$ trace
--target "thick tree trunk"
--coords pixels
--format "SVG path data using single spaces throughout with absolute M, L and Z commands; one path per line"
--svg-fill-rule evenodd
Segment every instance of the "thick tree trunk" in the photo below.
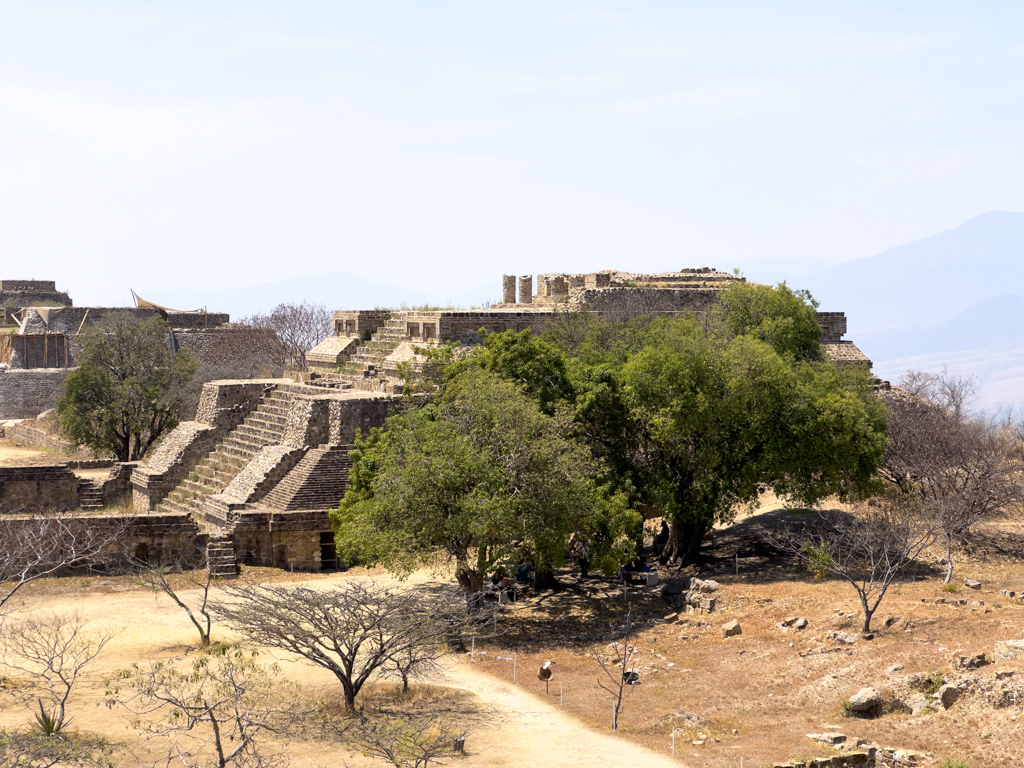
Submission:
M 456 570 L 456 578 L 466 597 L 467 601 L 467 609 L 471 612 L 477 611 L 482 605 L 483 575 L 478 571 L 469 567 L 464 563 L 459 563 Z
M 669 539 L 662 556 L 663 561 L 667 563 L 678 563 L 681 567 L 696 562 L 706 528 L 703 523 L 684 523 L 673 519 L 670 523 Z

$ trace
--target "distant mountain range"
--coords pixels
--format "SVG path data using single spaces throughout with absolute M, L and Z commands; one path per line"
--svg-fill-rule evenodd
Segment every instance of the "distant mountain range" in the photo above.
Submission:
M 957 228 L 899 246 L 876 255 L 799 274 L 809 264 L 807 259 L 788 267 L 785 259 L 762 269 L 756 262 L 743 269 L 749 280 L 774 283 L 773 275 L 788 273 L 790 286 L 809 289 L 825 311 L 844 311 L 848 317 L 849 337 L 874 361 L 877 375 L 894 379 L 910 368 L 939 371 L 944 365 L 959 372 L 976 374 L 983 389 L 980 404 L 991 409 L 1007 405 L 1024 408 L 1024 213 L 990 212 L 969 220 Z
M 946 364 L 953 371 L 977 374 L 982 390 L 980 405 L 992 409 L 1008 405 L 1024 409 L 1024 213 L 990 212 L 972 219 L 954 229 L 892 248 L 880 254 L 838 264 L 822 258 L 755 258 L 731 264 L 752 281 L 771 284 L 786 281 L 791 287 L 810 289 L 824 311 L 844 311 L 848 317 L 849 337 L 874 361 L 876 375 L 893 380 L 909 369 L 940 370 Z M 453 296 L 442 296 L 374 282 L 347 271 L 292 279 L 245 288 L 209 291 L 165 290 L 155 286 L 139 291 L 147 300 L 179 309 L 207 308 L 230 313 L 233 318 L 264 312 L 283 302 L 313 301 L 333 309 L 431 305 L 472 307 L 499 300 L 499 282 Z

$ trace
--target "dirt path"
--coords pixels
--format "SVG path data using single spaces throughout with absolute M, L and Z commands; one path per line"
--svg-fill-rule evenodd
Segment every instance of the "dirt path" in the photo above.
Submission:
M 686 765 L 631 743 L 588 728 L 547 703 L 483 674 L 461 659 L 451 659 L 443 685 L 464 689 L 478 698 L 478 715 L 470 727 L 465 756 L 457 764 L 469 768 L 488 766 L 545 766 L 549 768 L 606 768 L 641 765 L 650 768 Z M 90 591 L 47 597 L 28 595 L 23 606 L 24 612 L 76 610 L 93 623 L 122 629 L 86 675 L 70 704 L 79 729 L 105 733 L 110 739 L 127 741 L 143 757 L 146 749 L 129 727 L 127 713 L 103 706 L 104 678 L 132 663 L 181 656 L 195 643 L 195 633 L 184 614 L 165 597 L 136 590 L 102 594 Z M 378 765 L 335 744 L 294 742 L 288 747 L 293 768 L 319 768 L 330 765 L 366 766 Z M 312 692 L 337 686 L 333 677 L 325 671 L 275 653 L 267 653 L 281 661 L 286 676 Z M 29 710 L 4 698 L 0 713 L 0 725 L 21 725 L 31 721 Z M 327 588 L 338 576 L 314 582 Z

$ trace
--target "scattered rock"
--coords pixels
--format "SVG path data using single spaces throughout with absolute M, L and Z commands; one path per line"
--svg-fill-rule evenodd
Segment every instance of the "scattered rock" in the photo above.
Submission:
M 886 675 L 891 676 L 895 674 L 904 670 L 904 665 L 898 663 L 894 664 L 886 669 Z
M 849 702 L 850 708 L 853 712 L 861 714 L 876 714 L 880 713 L 882 702 L 881 694 L 876 689 L 867 687 L 860 690 L 849 698 Z
M 797 619 L 797 620 L 794 626 L 797 630 L 801 630 L 805 629 L 808 625 L 808 619 L 801 617 Z
M 953 663 L 954 667 L 961 670 L 974 670 L 989 665 L 990 661 L 985 653 L 981 653 L 970 656 L 960 655 L 954 658 Z
M 740 624 L 738 620 L 732 619 L 721 626 L 723 637 L 730 637 L 740 635 L 742 631 Z
M 842 644 L 851 645 L 855 643 L 857 636 L 854 634 L 837 631 L 830 631 L 826 634 L 826 638 Z
M 897 616 L 887 616 L 883 623 L 884 628 L 889 628 L 898 623 L 901 619 Z
M 1008 679 L 1014 675 L 1014 670 L 999 670 L 1001 671 L 996 671 L 995 676 L 996 681 Z
M 780 626 L 787 627 L 793 626 L 796 622 L 798 617 L 791 617 L 783 620 L 780 624 Z
M 965 586 L 971 589 L 977 590 L 981 588 L 982 584 L 981 582 L 970 578 L 968 578 L 963 581 Z
M 818 735 L 816 740 L 823 743 L 835 746 L 844 743 L 847 737 L 843 734 L 839 733 L 826 733 L 824 734 Z
M 1002 596 L 1012 599 L 1016 597 L 1017 593 L 1014 591 L 1003 589 L 998 593 Z
M 663 619 L 664 622 L 669 624 L 674 623 L 678 620 L 680 614 L 676 613 L 667 614 Z
M 951 683 L 947 683 L 940 687 L 934 698 L 940 702 L 944 709 L 947 709 L 956 702 L 960 695 L 959 689 Z

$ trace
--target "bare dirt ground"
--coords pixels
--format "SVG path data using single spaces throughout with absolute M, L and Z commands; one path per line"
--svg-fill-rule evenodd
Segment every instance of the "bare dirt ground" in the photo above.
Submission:
M 933 765 L 958 757 L 974 768 L 1021 765 L 1024 745 L 1024 662 L 1007 660 L 972 672 L 958 672 L 951 663 L 957 654 L 992 653 L 995 641 L 1024 638 L 1024 603 L 999 596 L 999 589 L 1024 590 L 1024 532 L 1019 525 L 994 525 L 984 529 L 958 565 L 956 581 L 970 576 L 983 582 L 980 590 L 941 591 L 941 574 L 932 552 L 887 596 L 875 619 L 876 638 L 839 645 L 825 637 L 831 629 L 856 634 L 861 622 L 853 588 L 834 580 L 817 581 L 797 562 L 763 546 L 758 529 L 787 516 L 778 504 L 768 504 L 720 533 L 718 549 L 708 550 L 698 568 L 661 570 L 663 579 L 696 576 L 719 580 L 722 609 L 710 615 L 687 614 L 673 624 L 662 620 L 672 610 L 660 600 L 660 587 L 623 587 L 600 577 L 582 581 L 567 572 L 560 575 L 563 590 L 529 594 L 507 614 L 502 636 L 477 643 L 475 657 L 448 656 L 446 685 L 463 691 L 468 756 L 443 762 L 469 766 L 740 766 L 768 766 L 790 759 L 829 755 L 831 748 L 810 742 L 805 734 L 837 729 L 854 739 L 934 753 Z M 71 704 L 77 727 L 126 742 L 130 754 L 120 765 L 142 765 L 158 756 L 129 727 L 127 713 L 103 707 L 103 678 L 133 662 L 190 654 L 196 638 L 184 615 L 165 596 L 155 597 L 122 578 L 66 578 L 32 584 L 24 597 L 26 611 L 78 610 L 94 622 L 123 628 L 89 673 Z M 893 710 L 876 719 L 845 718 L 842 702 L 865 685 L 875 687 L 891 701 L 904 674 L 941 672 L 965 691 L 951 709 L 918 716 Z M 639 682 L 626 699 L 617 734 L 610 731 L 611 700 L 596 682 L 600 673 L 595 658 L 613 637 L 627 606 L 638 616 Z M 293 741 L 287 747 L 296 768 L 373 764 L 336 743 Z M 247 574 L 260 580 L 302 581 L 326 588 L 347 578 L 390 578 L 378 571 L 302 575 L 252 568 Z M 315 696 L 338 685 L 328 673 L 276 653 L 288 676 Z M 9 703 L 0 690 L 0 725 L 27 724 L 29 710 Z M 555 675 L 548 689 L 536 678 L 539 665 L 553 659 Z M 742 623 L 742 636 L 724 639 L 719 626 L 733 617 Z M 806 630 L 781 629 L 778 622 L 800 615 L 810 622 Z M 423 571 L 410 578 L 413 585 L 448 577 Z M 670 756 L 672 727 L 677 728 L 677 757 Z
M 154 746 L 144 743 L 130 727 L 128 713 L 104 706 L 104 679 L 135 662 L 173 658 L 193 652 L 196 636 L 183 613 L 164 596 L 155 597 L 122 578 L 53 579 L 31 585 L 24 598 L 23 612 L 78 611 L 95 626 L 115 626 L 121 630 L 87 674 L 70 702 L 77 728 L 126 743 L 118 765 L 149 765 L 161 755 Z M 463 657 L 449 657 L 445 679 L 438 684 L 468 691 L 466 756 L 457 760 L 457 765 L 474 766 L 627 766 L 640 762 L 653 768 L 669 764 L 667 759 L 634 744 L 591 729 L 549 703 L 481 672 Z M 336 743 L 294 741 L 286 746 L 294 768 L 346 765 L 378 765 Z M 331 674 L 278 653 L 267 653 L 281 662 L 286 677 L 301 684 L 312 696 L 338 687 Z M 24 725 L 32 720 L 28 709 L 1 698 L 0 726 Z M 367 572 L 354 571 L 344 574 L 303 578 L 326 589 L 343 578 L 366 577 Z M 290 574 L 260 569 L 259 575 L 285 582 Z M 29 683 L 16 675 L 8 675 L 8 690 Z M 421 572 L 413 582 L 427 581 L 431 575 Z M 387 579 L 380 573 L 370 573 L 374 578 Z

